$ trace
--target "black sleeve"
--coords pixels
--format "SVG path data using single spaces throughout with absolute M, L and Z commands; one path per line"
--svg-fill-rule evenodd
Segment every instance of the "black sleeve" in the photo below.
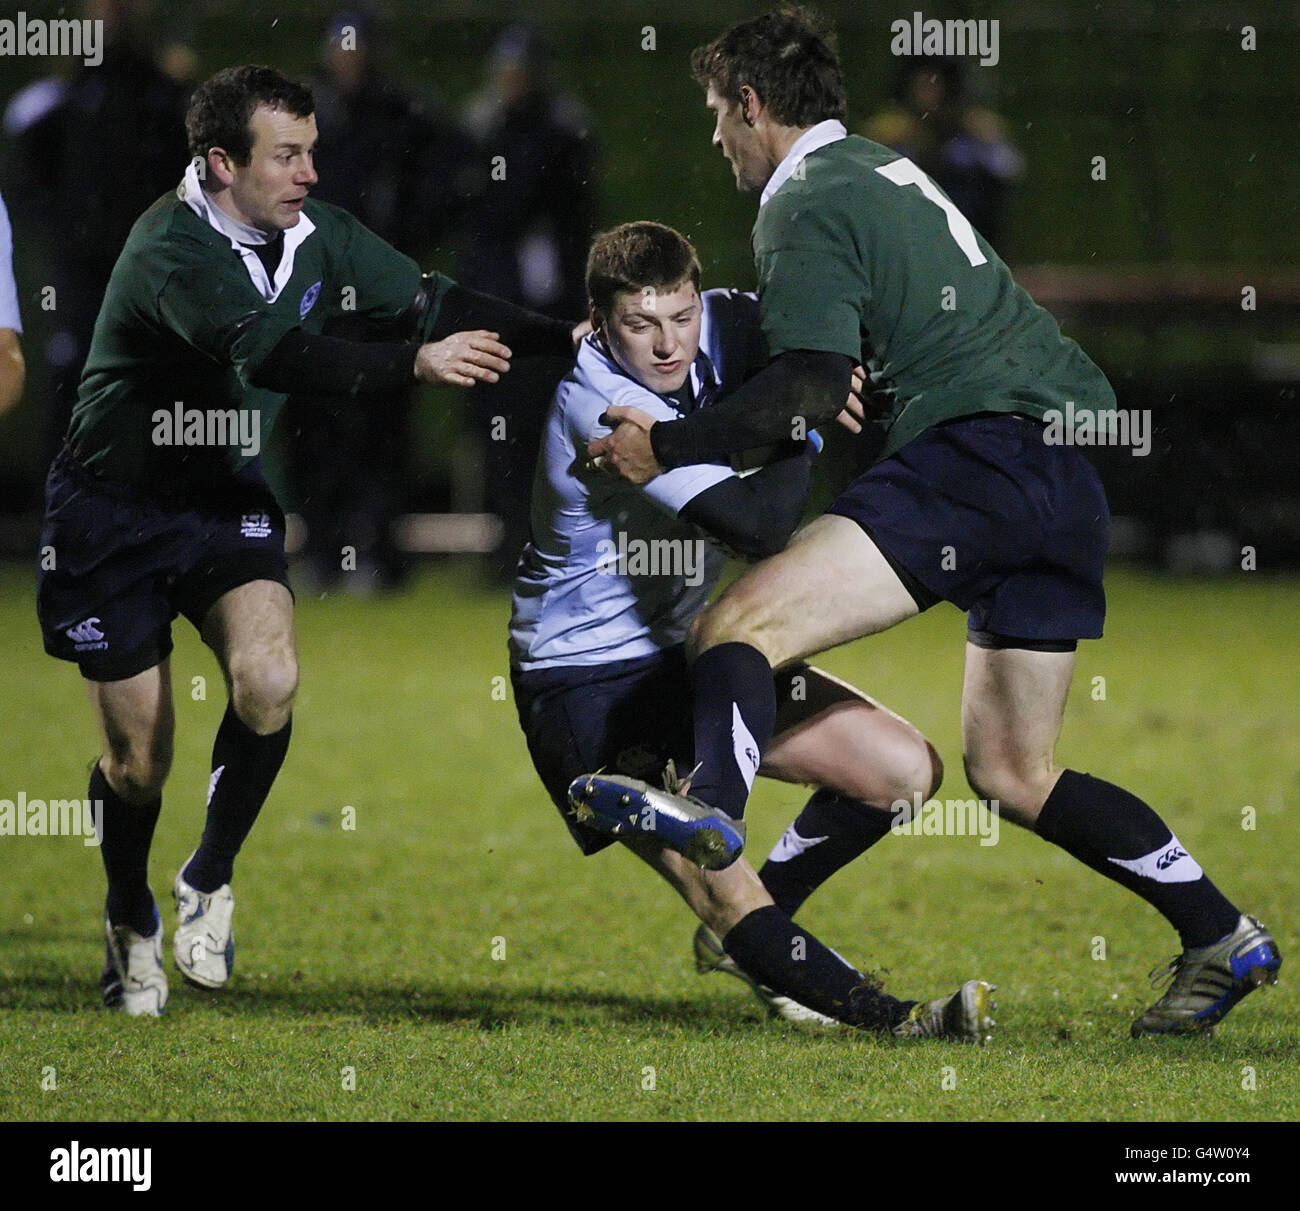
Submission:
M 516 357 L 539 355 L 560 355 L 572 357 L 574 352 L 571 332 L 575 324 L 550 318 L 495 297 L 470 290 L 454 283 L 442 297 L 431 335 L 432 340 L 440 340 L 456 332 L 472 330 L 495 331 Z
M 393 392 L 414 383 L 415 343 L 358 342 L 307 333 L 299 327 L 285 334 L 250 376 L 251 385 L 273 391 L 306 396 L 339 396 Z
M 802 517 L 811 485 L 816 454 L 811 442 L 804 442 L 799 452 L 771 463 L 750 475 L 728 479 L 713 485 L 688 502 L 679 513 L 680 518 L 700 527 L 740 554 L 760 558 L 775 554 L 784 548 Z
M 666 468 L 727 459 L 730 455 L 791 438 L 797 418 L 802 420 L 805 433 L 839 415 L 849 394 L 853 361 L 845 354 L 799 350 L 780 354 L 747 383 L 717 403 L 675 421 L 659 421 L 649 429 L 650 444 L 659 463 Z

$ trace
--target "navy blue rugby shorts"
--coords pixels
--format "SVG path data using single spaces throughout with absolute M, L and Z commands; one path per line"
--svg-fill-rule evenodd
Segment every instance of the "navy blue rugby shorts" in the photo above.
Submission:
M 536 771 L 583 854 L 591 855 L 614 843 L 614 839 L 574 820 L 567 798 L 568 784 L 581 775 L 601 770 L 637 778 L 660 788 L 665 765 L 671 757 L 683 777 L 695 765 L 691 681 L 683 646 L 675 646 L 646 657 L 591 666 L 565 666 L 536 670 L 511 669 L 518 715 Z M 795 721 L 785 711 L 800 711 L 791 692 L 791 679 L 809 669 L 798 662 L 773 673 L 778 705 L 776 734 Z
M 827 511 L 859 523 L 894 568 L 923 611 L 943 599 L 968 612 L 969 638 L 982 646 L 1071 650 L 1076 640 L 1101 637 L 1105 614 L 1103 567 L 1109 536 L 1109 512 L 1097 471 L 1075 447 L 1046 444 L 1040 422 L 1013 414 L 983 414 L 939 425 L 927 431 L 853 481 Z
M 271 580 L 289 586 L 284 543 L 284 515 L 259 473 L 252 473 L 209 500 L 180 502 L 92 476 L 66 449 L 54 459 L 46 484 L 46 511 L 38 566 L 37 607 L 47 653 L 78 664 L 84 677 L 96 681 L 124 680 L 157 665 L 172 652 L 171 623 L 181 613 L 199 630 L 210 607 L 227 591 L 255 580 Z

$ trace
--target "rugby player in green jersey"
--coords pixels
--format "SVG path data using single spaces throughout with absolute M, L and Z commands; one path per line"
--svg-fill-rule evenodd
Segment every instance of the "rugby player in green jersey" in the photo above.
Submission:
M 107 287 L 64 448 L 51 467 L 37 598 L 47 652 L 80 665 L 99 726 L 104 749 L 90 776 L 89 799 L 102 805 L 101 848 L 108 881 L 103 1001 L 132 1015 L 157 1016 L 166 1002 L 161 922 L 148 881 L 148 855 L 172 756 L 174 721 L 169 665 L 172 620 L 183 613 L 217 656 L 230 699 L 214 742 L 205 832 L 176 878 L 175 962 L 187 981 L 211 989 L 225 984 L 234 965 L 232 867 L 286 755 L 299 673 L 284 544 L 284 518 L 262 475 L 259 452 L 289 391 L 316 397 L 383 393 L 415 379 L 461 387 L 498 379 L 515 355 L 573 353 L 573 327 L 463 289 L 443 275 L 422 276 L 417 266 L 340 209 L 310 199 L 317 132 L 311 92 L 268 67 L 239 67 L 220 72 L 197 90 L 186 118 L 192 161 L 179 188 L 155 203 L 133 227 Z M 371 319 L 386 339 L 359 344 L 320 335 L 325 320 L 346 312 Z
M 833 37 L 813 12 L 788 8 L 739 23 L 693 55 L 692 68 L 716 121 L 713 139 L 731 165 L 739 190 L 762 195 L 753 234 L 763 327 L 773 360 L 727 400 L 679 420 L 658 421 L 633 409 L 609 409 L 619 428 L 589 447 L 589 456 L 637 483 L 679 465 L 704 462 L 803 433 L 836 414 L 856 361 L 865 366 L 882 405 L 883 456 L 787 547 L 740 579 L 691 626 L 697 771 L 688 798 L 673 798 L 677 811 L 740 817 L 776 713 L 771 670 L 901 622 L 944 599 L 969 612 L 962 719 L 965 769 L 973 789 L 1007 816 L 1145 899 L 1173 924 L 1184 948 L 1165 970 L 1173 982 L 1158 1002 L 1135 1018 L 1132 1034 L 1207 1031 L 1256 986 L 1276 980 L 1282 957 L 1271 934 L 1222 895 L 1152 807 L 1118 786 L 1057 765 L 1054 756 L 1079 639 L 1101 637 L 1105 605 L 1102 577 L 1110 517 L 1092 465 L 1044 419 L 1072 409 L 1076 416 L 1114 408 L 1114 395 L 1103 374 L 1014 281 L 1004 263 L 940 189 L 905 157 L 845 131 L 846 100 Z M 588 806 L 599 817 L 610 797 L 596 778 Z

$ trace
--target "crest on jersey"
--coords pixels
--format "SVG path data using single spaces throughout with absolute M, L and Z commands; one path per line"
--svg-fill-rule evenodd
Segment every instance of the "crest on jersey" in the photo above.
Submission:
M 318 281 L 309 287 L 303 296 L 300 303 L 300 319 L 304 318 L 314 305 L 320 294 L 322 286 L 322 281 Z

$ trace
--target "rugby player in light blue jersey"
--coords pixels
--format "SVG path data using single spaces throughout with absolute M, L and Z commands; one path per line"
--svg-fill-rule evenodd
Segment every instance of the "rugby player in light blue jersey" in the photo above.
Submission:
M 520 720 L 537 771 L 584 855 L 620 841 L 667 880 L 702 921 L 695 949 L 700 970 L 725 970 L 748 981 L 776 1014 L 792 1019 L 831 1020 L 906 1037 L 932 1034 L 982 1043 L 993 1028 L 991 986 L 973 979 L 950 996 L 931 1001 L 896 1000 L 801 928 L 775 902 L 764 880 L 787 881 L 822 837 L 818 822 L 852 815 L 862 822 L 852 835 L 883 836 L 892 819 L 888 804 L 934 793 L 941 775 L 937 756 L 917 729 L 852 688 L 804 664 L 774 674 L 781 715 L 760 772 L 820 789 L 778 846 L 761 879 L 737 854 L 740 824 L 721 816 L 672 810 L 628 830 L 592 828 L 580 797 L 570 806 L 570 783 L 594 768 L 685 790 L 693 760 L 689 683 L 683 643 L 690 620 L 708 601 L 726 558 L 718 542 L 746 556 L 763 556 L 785 547 L 804 509 L 819 439 L 789 441 L 749 476 L 738 475 L 728 463 L 682 466 L 638 487 L 604 473 L 586 456 L 587 443 L 610 430 L 602 416 L 612 404 L 632 405 L 664 421 L 689 414 L 736 387 L 765 361 L 756 298 L 730 291 L 699 292 L 700 266 L 690 243 L 670 228 L 642 221 L 597 236 L 587 267 L 593 331 L 581 344 L 574 372 L 556 389 L 533 487 L 532 540 L 521 558 L 510 633 L 512 672 Z M 841 845 L 833 869 L 862 851 L 870 841 L 849 852 Z

